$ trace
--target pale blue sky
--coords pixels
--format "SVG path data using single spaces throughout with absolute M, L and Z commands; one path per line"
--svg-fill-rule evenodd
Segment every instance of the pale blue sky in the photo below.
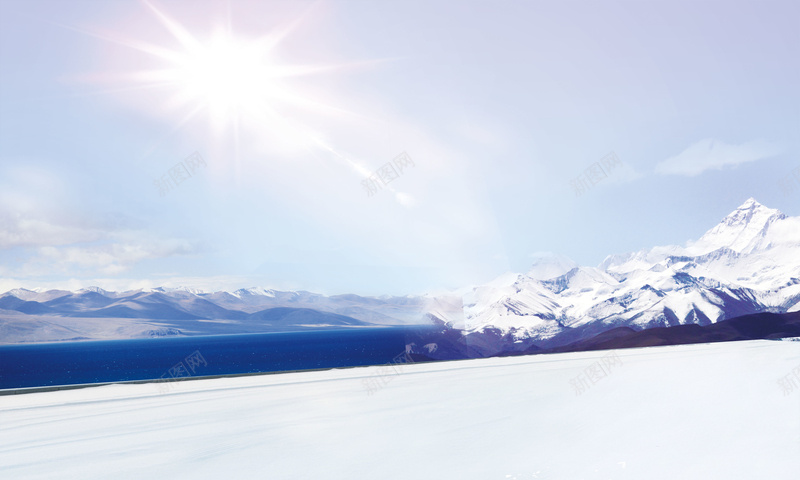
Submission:
M 506 271 L 526 271 L 536 252 L 555 251 L 586 265 L 597 265 L 608 254 L 695 239 L 749 197 L 791 215 L 800 215 L 800 192 L 784 194 L 777 183 L 800 164 L 800 6 L 797 2 L 555 1 L 331 1 L 325 2 L 0 0 L 0 288 L 101 286 L 111 289 L 183 285 L 209 289 L 231 289 L 256 285 L 330 293 L 407 294 L 484 282 Z M 613 150 L 623 166 L 578 197 L 569 183 Z M 415 162 L 370 198 L 360 182 L 404 151 Z M 153 183 L 195 151 L 208 163 L 162 196 Z

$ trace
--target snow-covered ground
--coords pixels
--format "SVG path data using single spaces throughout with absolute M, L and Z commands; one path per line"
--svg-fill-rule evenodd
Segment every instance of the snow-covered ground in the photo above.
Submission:
M 201 479 L 473 479 L 477 480 L 538 479 L 682 479 L 797 479 L 800 475 L 800 377 L 791 392 L 778 383 L 800 365 L 800 342 L 752 341 L 406 365 L 399 374 L 382 367 L 191 381 L 157 386 L 153 384 L 121 385 L 0 397 L 0 476 L 4 479 Z

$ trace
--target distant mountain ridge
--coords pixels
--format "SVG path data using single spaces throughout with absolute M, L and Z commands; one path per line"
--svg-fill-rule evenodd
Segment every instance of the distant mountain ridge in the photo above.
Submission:
M 202 335 L 276 332 L 280 331 L 327 328 L 347 328 L 425 323 L 425 299 L 420 297 L 386 297 L 379 299 L 354 295 L 326 296 L 309 292 L 284 292 L 261 288 L 240 289 L 233 292 L 206 292 L 184 288 L 167 289 L 163 287 L 123 292 L 115 292 L 94 287 L 73 291 L 57 290 L 41 291 L 14 289 L 0 295 L 0 343 L 9 343 L 123 338 L 177 335 Z
M 387 325 L 435 324 L 442 327 L 439 347 L 431 336 L 416 340 L 439 350 L 439 355 L 490 355 L 502 352 L 545 350 L 586 341 L 612 329 L 618 332 L 687 325 L 706 326 L 746 315 L 766 313 L 784 314 L 800 311 L 800 217 L 790 217 L 750 198 L 697 240 L 684 246 L 659 246 L 631 253 L 610 255 L 597 267 L 584 267 L 561 255 L 539 254 L 527 273 L 507 273 L 486 284 L 439 295 L 365 297 L 351 294 L 327 296 L 305 291 L 281 291 L 259 287 L 208 293 L 187 287 L 111 292 L 94 286 L 76 291 L 14 289 L 0 295 L 0 343 L 6 343 L 174 335 L 189 335 L 280 331 L 290 328 L 348 328 Z

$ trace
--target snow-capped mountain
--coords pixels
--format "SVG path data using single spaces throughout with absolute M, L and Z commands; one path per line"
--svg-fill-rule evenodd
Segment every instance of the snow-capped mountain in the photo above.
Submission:
M 464 329 L 473 334 L 490 334 L 509 337 L 518 342 L 525 340 L 540 345 L 555 345 L 587 337 L 615 327 L 626 326 L 638 329 L 694 323 L 704 325 L 747 314 L 765 312 L 785 313 L 800 310 L 800 217 L 788 217 L 777 210 L 767 208 L 751 198 L 696 241 L 684 246 L 664 246 L 621 255 L 610 255 L 597 267 L 575 267 L 562 274 L 546 278 L 540 265 L 568 265 L 563 258 L 539 259 L 530 273 L 504 277 L 488 285 L 474 288 L 464 296 Z
M 800 311 L 800 217 L 790 217 L 750 199 L 695 241 L 683 246 L 662 246 L 636 252 L 608 256 L 598 267 L 584 267 L 559 254 L 538 254 L 528 273 L 507 273 L 486 284 L 443 294 L 395 297 L 364 297 L 350 294 L 328 296 L 305 291 L 281 291 L 258 287 L 231 291 L 205 292 L 189 288 L 156 288 L 114 293 L 94 286 L 77 291 L 15 289 L 0 295 L 0 343 L 51 341 L 87 338 L 125 338 L 157 335 L 247 333 L 279 330 L 288 326 L 343 326 L 441 324 L 454 350 L 459 342 L 482 355 L 508 350 L 547 349 L 578 341 L 617 327 L 636 329 L 687 324 L 707 325 L 739 316 L 764 312 L 781 313 Z M 430 338 L 419 338 L 418 346 L 436 343 Z

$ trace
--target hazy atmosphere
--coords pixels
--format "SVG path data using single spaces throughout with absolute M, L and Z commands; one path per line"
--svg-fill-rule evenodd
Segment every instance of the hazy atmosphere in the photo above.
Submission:
M 558 252 L 583 265 L 597 265 L 609 254 L 696 239 L 750 197 L 792 216 L 800 215 L 800 35 L 798 2 L 458 2 L 230 2 L 0 1 L 0 292 L 16 287 L 76 289 L 93 285 L 115 290 L 179 285 L 209 290 L 259 286 L 326 293 L 415 294 L 487 281 L 507 271 L 526 271 L 540 252 Z

